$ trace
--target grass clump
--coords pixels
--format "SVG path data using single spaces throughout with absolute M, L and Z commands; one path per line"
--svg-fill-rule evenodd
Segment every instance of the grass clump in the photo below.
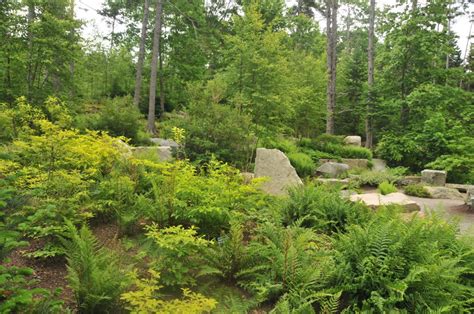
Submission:
M 404 190 L 405 194 L 417 197 L 425 198 L 429 198 L 430 196 L 429 192 L 427 190 L 423 185 L 419 184 L 412 184 L 405 186 Z
M 310 176 L 314 173 L 316 167 L 311 157 L 304 153 L 294 152 L 288 154 L 288 157 L 291 163 L 295 168 L 299 176 L 303 177 Z
M 398 191 L 396 187 L 391 183 L 387 181 L 384 181 L 378 185 L 378 189 L 381 194 L 384 195 L 385 195 L 396 192 Z

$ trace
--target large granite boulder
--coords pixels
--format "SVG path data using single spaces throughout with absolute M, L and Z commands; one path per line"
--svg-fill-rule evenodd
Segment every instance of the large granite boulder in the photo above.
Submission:
M 317 168 L 316 173 L 322 175 L 327 176 L 325 177 L 335 178 L 347 172 L 350 168 L 347 164 L 332 162 L 326 162 L 319 167 Z
M 421 181 L 426 184 L 434 186 L 444 186 L 446 183 L 446 178 L 447 174 L 446 171 L 424 169 L 426 170 L 421 171 L 421 177 L 422 175 Z
M 150 138 L 150 141 L 154 144 L 158 146 L 168 146 L 172 148 L 178 148 L 180 145 L 173 140 L 168 139 L 156 138 Z
M 387 167 L 386 161 L 382 159 L 378 159 L 374 158 L 373 160 L 372 158 L 372 170 L 377 171 L 385 171 Z
M 285 154 L 277 149 L 273 149 L 257 148 L 255 163 L 255 170 L 254 172 L 255 178 L 262 177 L 266 177 L 269 179 L 261 185 L 262 190 L 271 195 L 286 195 L 288 188 L 298 186 L 303 184 L 296 171 Z
M 344 143 L 347 145 L 351 145 L 360 147 L 362 144 L 362 140 L 360 136 L 346 136 L 344 139 Z
M 150 154 L 152 157 L 153 155 L 157 156 L 160 161 L 165 162 L 171 161 L 173 159 L 172 152 L 172 148 L 168 146 L 141 146 L 137 147 L 133 147 L 132 149 L 135 156 L 144 155 Z
M 438 199 L 445 199 L 460 200 L 464 200 L 464 196 L 456 189 L 446 187 L 436 186 L 426 186 L 425 188 L 426 190 L 429 194 L 431 198 Z
M 474 210 L 474 188 L 472 188 L 467 190 L 467 198 L 466 202 L 470 207 L 471 210 Z
M 420 210 L 420 206 L 416 201 L 412 200 L 404 194 L 399 192 L 396 192 L 385 195 L 378 193 L 372 193 L 351 195 L 350 198 L 351 201 L 355 202 L 359 201 L 364 203 L 371 208 L 376 209 L 382 206 L 391 205 L 398 205 L 403 207 L 407 212 L 416 211 Z

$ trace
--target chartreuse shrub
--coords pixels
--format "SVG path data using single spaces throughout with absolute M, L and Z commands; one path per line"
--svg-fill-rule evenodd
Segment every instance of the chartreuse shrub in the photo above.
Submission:
M 286 225 L 297 224 L 303 227 L 312 228 L 320 232 L 331 233 L 344 231 L 347 225 L 355 223 L 362 223 L 367 219 L 368 215 L 367 208 L 359 204 L 348 201 L 341 198 L 339 191 L 328 189 L 322 186 L 306 185 L 306 186 L 290 190 L 289 197 L 282 207 L 282 212 L 283 220 Z
M 85 225 L 78 230 L 71 222 L 66 222 L 67 232 L 67 238 L 62 241 L 65 248 L 69 284 L 74 292 L 75 298 L 79 308 L 79 313 L 89 313 L 106 312 L 115 309 L 118 305 L 119 297 L 128 284 L 127 278 L 119 265 L 117 256 L 113 253 L 100 246 L 97 240 L 89 229 Z
M 150 191 L 148 193 L 153 202 L 148 204 L 144 201 L 144 210 L 149 219 L 157 223 L 162 227 L 171 225 L 196 226 L 201 234 L 205 234 L 210 237 L 216 237 L 220 235 L 222 230 L 228 230 L 231 212 L 242 212 L 262 206 L 265 202 L 265 196 L 257 190 L 258 180 L 247 185 L 243 185 L 243 180 L 238 170 L 226 164 L 211 159 L 211 161 L 205 165 L 205 169 L 199 169 L 186 161 L 179 160 L 173 163 L 156 163 L 146 160 L 134 160 L 133 162 L 142 175 L 140 185 Z
M 387 181 L 384 181 L 378 185 L 378 191 L 383 195 L 385 195 L 396 192 L 398 191 L 396 187 L 391 183 Z
M 430 196 L 430 194 L 424 186 L 420 184 L 411 184 L 406 186 L 405 185 L 404 190 L 405 194 L 413 196 L 425 198 L 429 198 Z
M 27 237 L 37 239 L 42 238 L 47 239 L 46 246 L 31 254 L 35 257 L 48 257 L 61 254 L 62 250 L 56 241 L 58 237 L 64 235 L 65 229 L 63 219 L 66 218 L 78 223 L 95 216 L 108 208 L 99 203 L 93 201 L 95 195 L 92 191 L 98 182 L 111 174 L 113 167 L 117 168 L 122 161 L 121 153 L 114 145 L 114 139 L 106 135 L 95 132 L 80 134 L 74 130 L 65 130 L 46 120 L 34 121 L 38 128 L 38 135 L 23 136 L 21 140 L 16 140 L 6 148 L 8 154 L 5 159 L 0 159 L 0 176 L 2 180 L 2 186 L 13 191 L 10 202 L 16 204 L 15 210 L 7 208 L 6 212 L 9 223 L 24 233 Z
M 205 249 L 213 243 L 197 235 L 197 231 L 192 227 L 187 229 L 180 226 L 173 226 L 161 229 L 156 225 L 148 225 L 146 236 L 152 241 L 152 248 L 157 251 L 157 256 L 153 263 L 153 267 L 161 273 L 161 281 L 168 286 L 188 286 L 196 284 L 196 277 L 199 273 L 200 267 L 202 267 L 202 255 Z
M 183 313 L 196 314 L 209 313 L 217 306 L 217 301 L 211 298 L 208 298 L 198 293 L 193 292 L 186 288 L 182 288 L 182 299 L 163 299 L 160 290 L 164 287 L 159 284 L 160 280 L 160 273 L 149 269 L 150 279 L 139 279 L 136 272 L 131 273 L 131 278 L 135 286 L 135 290 L 126 292 L 121 295 L 121 299 L 127 303 L 126 309 L 133 313 L 159 313 L 168 314 Z
M 471 241 L 458 240 L 457 227 L 435 217 L 419 218 L 415 217 L 408 221 L 401 220 L 394 211 L 381 211 L 369 222 L 361 225 L 357 224 L 349 226 L 346 232 L 335 235 L 333 241 L 335 270 L 329 283 L 329 287 L 335 287 L 343 291 L 344 299 L 350 300 L 347 305 L 350 312 L 370 312 L 374 311 L 383 313 L 400 311 L 412 313 L 431 312 L 468 313 L 474 309 L 474 289 L 472 276 L 474 263 L 474 250 Z

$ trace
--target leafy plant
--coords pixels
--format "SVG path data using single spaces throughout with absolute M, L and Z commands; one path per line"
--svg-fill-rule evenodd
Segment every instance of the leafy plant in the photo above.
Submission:
M 402 167 L 395 168 L 389 168 L 384 171 L 364 170 L 358 174 L 354 177 L 354 181 L 359 185 L 365 185 L 372 186 L 376 187 L 383 182 L 386 181 L 390 183 L 393 183 L 400 179 L 407 169 Z
M 308 185 L 303 187 L 290 190 L 288 199 L 282 207 L 283 220 L 286 225 L 296 224 L 308 228 L 313 228 L 318 231 L 330 234 L 334 232 L 343 232 L 348 225 L 355 223 L 361 223 L 367 219 L 368 211 L 364 206 L 342 199 L 338 191 L 312 185 Z
M 392 193 L 397 192 L 398 190 L 393 184 L 387 181 L 384 181 L 378 185 L 378 189 L 379 191 L 382 195 L 386 195 Z
M 215 308 L 217 304 L 216 300 L 204 296 L 198 293 L 193 292 L 186 288 L 182 289 L 183 298 L 179 299 L 167 299 L 163 298 L 159 290 L 164 286 L 159 285 L 160 277 L 160 273 L 150 270 L 151 279 L 139 279 L 136 272 L 131 273 L 131 278 L 137 290 L 126 292 L 121 295 L 121 299 L 129 304 L 125 307 L 132 313 L 161 313 L 165 314 L 184 313 L 196 314 L 209 313 Z
M 199 237 L 195 228 L 193 227 L 186 229 L 181 226 L 174 226 L 161 229 L 156 225 L 147 226 L 147 237 L 152 241 L 154 245 L 159 251 L 157 258 L 153 263 L 153 267 L 159 270 L 162 275 L 162 281 L 165 285 L 169 286 L 192 285 L 196 284 L 195 278 L 199 273 L 203 252 L 212 242 Z
M 73 290 L 80 313 L 94 313 L 98 311 L 107 311 L 116 308 L 118 304 L 119 297 L 124 289 L 128 284 L 126 277 L 119 266 L 117 256 L 100 246 L 92 233 L 88 228 L 84 226 L 79 230 L 74 227 L 71 222 L 66 222 L 69 240 L 63 240 L 67 262 L 68 278 L 70 285 Z
M 429 192 L 426 189 L 423 185 L 419 184 L 412 184 L 405 186 L 404 189 L 405 194 L 418 197 L 425 198 L 429 198 L 430 196 Z
M 289 153 L 288 157 L 291 163 L 295 168 L 299 176 L 304 177 L 313 175 L 316 167 L 311 157 L 303 153 Z

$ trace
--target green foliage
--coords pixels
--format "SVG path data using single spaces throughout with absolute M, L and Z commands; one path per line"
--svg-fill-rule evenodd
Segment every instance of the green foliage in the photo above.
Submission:
M 313 175 L 316 167 L 311 157 L 303 153 L 289 153 L 288 157 L 291 163 L 295 168 L 299 176 L 304 177 L 310 176 Z
M 97 125 L 92 125 L 92 129 L 105 130 L 114 136 L 123 136 L 131 139 L 133 143 L 138 143 L 142 140 L 141 133 L 142 124 L 141 122 L 142 116 L 138 108 L 134 105 L 131 97 L 118 97 L 106 100 L 104 106 L 100 109 Z
M 419 184 L 411 184 L 404 187 L 404 193 L 408 195 L 424 198 L 429 198 L 430 196 L 429 192 L 427 191 L 423 185 Z
M 279 302 L 285 302 L 290 309 L 297 311 L 312 311 L 312 305 L 321 299 L 321 295 L 317 293 L 325 284 L 327 279 L 325 270 L 332 267 L 331 259 L 326 255 L 327 239 L 317 235 L 312 230 L 298 227 L 285 228 L 276 226 L 269 223 L 261 226 L 257 239 L 251 242 L 248 247 L 249 256 L 246 262 L 246 267 L 238 273 L 239 284 L 256 295 L 258 301 L 277 301 L 277 307 Z
M 184 313 L 196 314 L 209 313 L 215 308 L 217 304 L 216 300 L 204 296 L 198 293 L 193 292 L 186 288 L 182 288 L 182 299 L 178 299 L 166 300 L 161 298 L 160 290 L 163 286 L 159 285 L 160 277 L 160 273 L 150 270 L 151 279 L 139 279 L 135 271 L 131 274 L 131 278 L 136 288 L 136 290 L 123 293 L 120 298 L 129 305 L 125 307 L 132 313 L 161 313 L 165 314 Z
M 168 286 L 196 285 L 195 277 L 199 272 L 200 265 L 199 260 L 203 257 L 199 257 L 203 252 L 212 242 L 197 236 L 197 231 L 193 228 L 186 229 L 181 226 L 174 226 L 162 229 L 159 229 L 157 225 L 152 225 L 147 227 L 147 237 L 152 241 L 154 245 L 159 251 L 158 257 L 153 266 L 162 274 L 162 282 Z
M 0 223 L 0 261 L 4 260 L 12 250 L 18 247 L 27 246 L 28 242 L 20 240 L 20 233 L 13 230 L 10 230 L 5 227 L 3 223 Z
M 35 272 L 30 268 L 21 268 L 14 266 L 8 266 L 0 265 L 0 313 L 41 313 L 41 309 L 47 303 L 47 313 L 64 313 L 63 302 L 57 300 L 57 296 L 52 294 L 45 289 L 30 287 L 37 282 L 28 279 Z
M 395 185 L 387 181 L 383 181 L 378 185 L 378 189 L 379 191 L 382 195 L 386 195 L 392 193 L 397 192 L 398 190 Z
M 125 276 L 118 263 L 118 258 L 111 252 L 100 246 L 91 231 L 85 225 L 78 231 L 70 221 L 66 222 L 69 240 L 63 240 L 67 262 L 68 276 L 69 283 L 74 293 L 79 309 L 80 313 L 94 313 L 98 311 L 105 311 L 112 310 L 117 307 L 119 298 L 122 292 L 128 283 Z
M 452 312 L 468 311 L 473 306 L 472 301 L 474 291 L 469 279 L 472 273 L 471 267 L 474 256 L 473 246 L 456 239 L 456 227 L 433 217 L 422 219 L 415 217 L 408 221 L 401 220 L 396 213 L 381 210 L 372 221 L 363 225 L 351 225 L 347 232 L 334 238 L 334 262 L 338 267 L 330 284 L 338 286 L 351 301 L 349 309 L 355 312 L 373 310 L 384 312 L 405 310 L 414 312 L 446 310 Z
M 388 168 L 384 171 L 364 170 L 357 174 L 354 179 L 357 184 L 363 186 L 361 185 L 366 185 L 376 187 L 385 181 L 390 183 L 394 183 L 402 177 L 406 173 L 407 169 L 402 167 L 395 168 Z
M 344 145 L 342 136 L 321 135 L 314 139 L 310 140 L 305 140 L 300 143 L 302 146 L 313 150 L 330 154 L 331 158 L 348 158 L 365 159 L 372 160 L 372 153 L 369 149 L 362 147 L 358 147 L 354 146 Z
M 329 234 L 336 232 L 342 232 L 350 225 L 356 223 L 362 223 L 367 219 L 368 211 L 365 207 L 345 200 L 340 197 L 339 191 L 326 189 L 323 187 L 317 187 L 312 185 L 308 185 L 303 187 L 290 190 L 290 194 L 288 199 L 282 207 L 283 220 L 286 225 L 291 225 L 293 224 L 308 228 L 312 228 L 317 231 Z

